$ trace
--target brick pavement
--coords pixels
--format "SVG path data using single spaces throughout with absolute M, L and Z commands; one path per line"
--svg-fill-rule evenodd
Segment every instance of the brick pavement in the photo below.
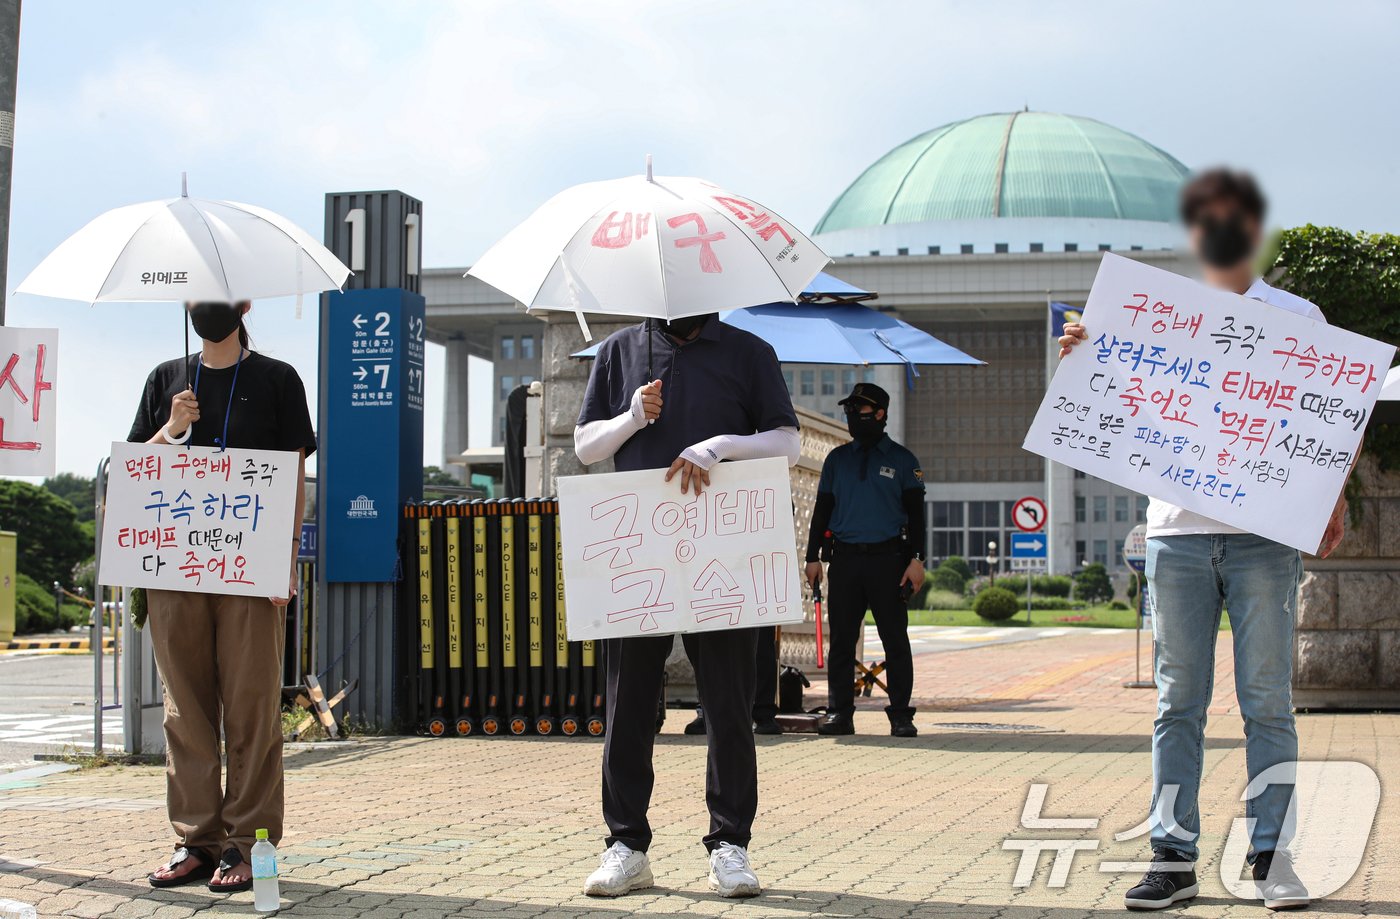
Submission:
M 594 863 L 602 834 L 597 801 L 600 743 L 575 739 L 374 739 L 294 753 L 287 758 L 288 833 L 282 847 L 284 914 L 311 917 L 592 916 L 681 913 L 700 916 L 973 917 L 1056 919 L 1121 915 L 1122 878 L 1098 870 L 1099 859 L 1130 860 L 1145 856 L 1143 841 L 1115 842 L 1112 834 L 1141 822 L 1147 796 L 1152 692 L 1118 686 L 1132 672 L 1131 636 L 1080 635 L 920 657 L 918 668 L 921 737 L 911 742 L 884 737 L 878 710 L 857 714 L 863 735 L 836 740 L 808 735 L 759 739 L 763 793 L 752 855 L 768 892 L 756 901 L 723 901 L 706 890 L 704 853 L 703 740 L 678 734 L 685 718 L 672 718 L 657 745 L 653 859 L 658 888 L 618 901 L 590 901 L 577 893 Z M 251 914 L 251 893 L 218 898 L 198 888 L 153 892 L 142 879 L 170 845 L 161 809 L 161 769 L 121 767 L 50 776 L 31 787 L 0 790 L 0 895 L 37 903 L 41 916 L 179 917 Z M 1237 717 L 1216 717 L 1208 729 L 1201 897 L 1174 914 L 1205 917 L 1264 916 L 1262 906 L 1228 898 L 1218 876 L 1218 856 L 1242 786 L 1243 754 Z M 1097 851 L 1078 856 L 1063 889 L 1047 888 L 1048 855 L 1029 888 L 1012 887 L 1018 852 L 1002 851 L 1005 838 L 1029 836 L 1017 824 L 1031 782 L 1050 783 L 1046 815 L 1103 817 L 1097 829 L 1057 834 L 1097 841 Z M 1367 857 L 1353 881 L 1312 913 L 1325 916 L 1400 915 L 1399 819 L 1393 794 L 1385 798 Z M 1400 720 L 1388 714 L 1301 717 L 1305 756 L 1356 759 L 1390 770 L 1400 753 Z M 1232 712 L 1228 673 L 1221 673 L 1218 713 Z M 1022 730 L 967 730 L 945 726 L 983 722 Z

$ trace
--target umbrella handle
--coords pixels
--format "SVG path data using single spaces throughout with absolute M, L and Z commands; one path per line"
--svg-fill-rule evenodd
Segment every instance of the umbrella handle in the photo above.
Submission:
M 184 336 L 184 364 L 186 371 L 186 379 L 187 389 L 191 389 L 191 372 L 189 359 L 190 351 L 190 325 L 189 310 L 182 305 Z

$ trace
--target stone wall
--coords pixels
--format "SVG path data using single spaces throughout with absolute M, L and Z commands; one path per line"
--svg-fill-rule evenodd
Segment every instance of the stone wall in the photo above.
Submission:
M 1354 474 L 1352 509 L 1346 536 L 1335 554 L 1327 559 L 1308 559 L 1298 607 L 1294 679 L 1294 704 L 1299 708 L 1327 709 L 1334 708 L 1357 709 L 1400 708 L 1400 473 L 1378 473 L 1374 459 L 1364 456 Z

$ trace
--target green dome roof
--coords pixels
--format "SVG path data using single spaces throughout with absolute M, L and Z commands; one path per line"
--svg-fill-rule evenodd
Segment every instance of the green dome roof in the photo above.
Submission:
M 837 198 L 814 230 L 818 233 L 883 225 L 998 217 L 1101 218 L 1166 222 L 1175 219 L 1179 187 L 1189 170 L 1172 156 L 1132 134 L 1088 118 L 1030 111 L 982 115 L 936 128 L 901 144 L 873 164 Z

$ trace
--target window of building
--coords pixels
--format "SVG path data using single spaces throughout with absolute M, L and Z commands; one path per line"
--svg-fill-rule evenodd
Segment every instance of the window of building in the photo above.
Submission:
M 1039 253 L 1044 251 L 1044 244 L 1040 242 L 1031 242 L 1029 245 L 1029 251 L 1033 253 Z
M 1111 244 L 1099 244 L 1098 249 L 1099 251 L 1104 252 L 1111 251 Z
M 1115 565 L 1121 563 L 1123 559 L 1124 541 L 1125 540 L 1119 539 L 1115 541 L 1113 561 Z
M 1114 521 L 1120 523 L 1128 522 L 1129 517 L 1128 496 L 1119 495 L 1114 497 Z
M 794 376 L 793 371 L 789 370 L 782 371 L 786 388 L 791 395 L 794 391 Z
M 532 335 L 524 335 L 519 338 L 520 348 L 520 359 L 534 359 L 535 355 L 535 337 Z
M 974 250 L 973 244 L 961 244 L 960 249 L 961 254 L 972 254 Z
M 927 247 L 927 254 L 932 255 L 937 255 L 941 253 L 941 247 L 937 245 L 932 245 Z
M 953 528 L 962 529 L 964 520 L 964 503 L 959 501 L 936 501 L 930 502 L 932 525 L 936 528 Z
M 535 381 L 532 375 L 524 375 L 520 377 L 520 385 L 528 386 Z
M 1093 522 L 1106 522 L 1108 518 L 1108 501 L 1107 496 L 1093 496 Z
M 1085 540 L 1077 540 L 1075 543 L 1075 552 L 1074 565 L 1077 567 L 1083 564 L 1086 560 L 1086 554 L 1087 550 Z
M 515 377 L 512 375 L 503 375 L 500 379 L 500 399 L 505 400 L 515 385 Z
M 870 250 L 869 253 L 870 256 L 879 256 L 881 251 L 877 250 Z
M 1064 252 L 1078 252 L 1078 243 L 1073 243 L 1067 242 L 1064 246 Z
M 863 382 L 871 383 L 874 382 L 874 368 L 866 367 L 862 374 L 862 378 Z
M 1009 252 L 1009 245 L 1006 243 L 994 243 L 994 252 L 998 254 L 1005 254 Z
M 1082 523 L 1086 521 L 1086 500 L 1084 496 L 1076 496 L 1074 500 L 1074 506 L 1075 522 Z
M 1105 565 L 1109 565 L 1108 548 L 1108 541 L 1101 539 L 1093 541 L 1093 557 L 1092 561 Z
M 1074 479 L 1085 479 L 1086 475 L 1083 471 L 1079 470 L 1074 470 Z
M 902 256 L 907 256 L 909 253 L 909 249 L 906 247 L 898 247 L 897 250 L 897 255 Z
M 834 370 L 828 369 L 821 370 L 821 394 L 825 396 L 836 395 L 836 375 Z
M 815 378 L 814 371 L 808 370 L 804 370 L 800 372 L 800 395 L 807 396 L 815 395 Z
M 854 369 L 846 369 L 842 371 L 842 379 L 843 393 L 849 393 L 854 386 L 856 381 L 856 373 Z
M 1147 513 L 1149 500 L 1148 496 L 1136 496 L 1136 522 L 1141 523 L 1145 522 L 1147 518 Z
M 1143 247 L 1140 245 L 1130 245 L 1130 251 L 1142 251 Z
M 515 360 L 515 339 L 512 335 L 501 338 L 499 346 L 500 352 L 500 358 L 503 360 Z

